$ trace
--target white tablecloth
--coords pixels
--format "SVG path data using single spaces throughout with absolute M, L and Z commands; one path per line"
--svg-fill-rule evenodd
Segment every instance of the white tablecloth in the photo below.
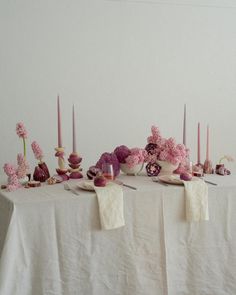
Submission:
M 34 189 L 22 189 L 12 193 L 0 192 L 0 295 L 116 295 L 227 295 L 236 295 L 236 176 L 225 177 L 215 176 L 210 179 L 220 184 L 216 187 L 209 184 L 209 210 L 210 220 L 198 223 L 186 223 L 185 210 L 184 188 L 180 186 L 171 186 L 165 187 L 153 182 L 148 177 L 122 177 L 123 181 L 137 187 L 137 191 L 124 187 L 124 205 L 126 225 L 118 229 L 106 231 L 100 229 L 97 199 L 93 192 L 82 192 L 77 196 L 63 189 L 63 185 L 45 186 Z

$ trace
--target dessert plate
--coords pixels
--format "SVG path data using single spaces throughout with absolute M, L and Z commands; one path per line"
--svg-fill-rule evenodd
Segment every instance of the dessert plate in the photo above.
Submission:
M 80 181 L 77 185 L 77 187 L 83 190 L 90 191 L 94 191 L 95 189 L 94 190 L 94 185 L 93 180 L 82 180 L 84 181 Z
M 178 185 L 183 185 L 184 183 L 180 178 L 180 176 L 178 175 L 164 175 L 157 177 L 159 181 L 169 184 Z M 198 177 L 194 177 L 190 180 L 193 181 L 199 181 L 199 178 Z

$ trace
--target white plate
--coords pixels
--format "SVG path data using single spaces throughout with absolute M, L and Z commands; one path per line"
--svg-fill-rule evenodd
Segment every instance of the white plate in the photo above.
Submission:
M 77 185 L 77 187 L 83 190 L 90 191 L 94 191 L 94 185 L 93 180 L 87 180 L 85 181 L 80 181 Z
M 181 180 L 179 175 L 161 175 L 163 176 L 159 176 L 158 179 L 159 180 L 162 182 L 169 184 L 179 185 L 183 185 L 184 184 L 182 180 Z M 194 177 L 190 180 L 193 181 L 198 181 L 199 179 L 198 177 Z

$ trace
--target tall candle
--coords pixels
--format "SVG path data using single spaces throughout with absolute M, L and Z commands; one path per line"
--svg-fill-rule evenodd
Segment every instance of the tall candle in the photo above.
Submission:
M 200 164 L 201 163 L 200 154 L 200 123 L 198 123 L 198 141 L 197 156 L 197 163 Z
M 58 147 L 62 147 L 62 142 L 61 127 L 61 120 L 60 105 L 60 99 L 58 94 L 57 101 L 57 107 L 58 123 Z
M 209 125 L 207 125 L 207 140 L 206 155 L 206 159 L 208 162 L 209 158 Z
M 183 143 L 186 147 L 186 103 L 184 106 L 184 111 L 183 126 Z
M 75 120 L 75 115 L 74 106 L 73 104 L 72 116 L 73 120 L 72 118 L 73 136 L 73 153 L 76 153 L 77 152 L 76 143 L 76 135 Z

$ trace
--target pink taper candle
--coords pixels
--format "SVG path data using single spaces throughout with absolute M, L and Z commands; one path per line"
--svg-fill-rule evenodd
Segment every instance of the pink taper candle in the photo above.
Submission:
M 186 103 L 184 106 L 184 112 L 183 127 L 183 143 L 186 147 Z
M 73 127 L 73 153 L 76 153 L 77 152 L 76 145 L 76 136 L 75 121 L 75 115 L 74 106 L 73 104 L 73 109 L 72 113 L 73 121 L 72 119 L 73 123 L 72 121 Z
M 207 140 L 206 155 L 206 159 L 208 162 L 209 158 L 209 125 L 207 125 Z
M 198 123 L 198 142 L 197 157 L 197 164 L 200 164 L 201 163 L 200 154 L 200 123 Z
M 57 101 L 57 106 L 58 122 L 58 147 L 62 147 L 62 142 L 61 127 L 61 120 L 60 105 L 60 101 L 59 96 L 58 94 Z

